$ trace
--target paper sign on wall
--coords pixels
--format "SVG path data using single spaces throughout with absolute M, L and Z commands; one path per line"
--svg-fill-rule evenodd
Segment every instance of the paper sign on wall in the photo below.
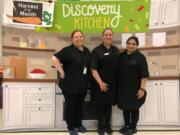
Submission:
M 135 33 L 135 36 L 138 38 L 139 42 L 138 48 L 145 47 L 146 39 L 146 33 Z
M 128 39 L 128 38 L 132 36 L 132 33 L 122 33 L 122 40 L 121 38 L 122 42 L 122 47 L 125 48 L 126 48 L 126 43 Z
M 11 0 L 11 2 L 5 4 L 9 8 L 5 8 L 4 15 L 4 24 L 14 24 L 25 25 L 36 26 L 47 27 L 51 27 L 53 22 L 53 21 L 54 3 L 44 2 L 29 1 L 15 0 Z
M 156 47 L 163 46 L 166 44 L 166 32 L 160 32 L 156 33 L 153 33 L 152 38 L 152 45 Z

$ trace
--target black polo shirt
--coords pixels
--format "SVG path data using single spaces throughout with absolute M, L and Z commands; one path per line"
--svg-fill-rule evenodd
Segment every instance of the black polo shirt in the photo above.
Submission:
M 65 73 L 65 77 L 64 79 L 60 79 L 59 84 L 63 92 L 72 93 L 84 93 L 86 92 L 89 79 L 89 68 L 90 56 L 90 52 L 86 47 L 82 47 L 84 48 L 84 51 L 81 51 L 73 45 L 71 45 L 69 46 L 64 48 L 58 52 L 53 55 L 58 58 L 63 65 L 63 68 Z M 85 73 L 84 68 L 87 68 L 87 72 Z
M 90 64 L 91 69 L 97 69 L 97 70 L 101 68 L 104 68 L 104 66 L 112 66 L 114 65 L 109 65 L 109 63 L 103 61 L 107 61 L 110 59 L 108 59 L 109 57 L 107 56 L 112 56 L 112 55 L 114 56 L 115 54 L 116 57 L 119 56 L 119 52 L 117 48 L 118 47 L 116 47 L 112 45 L 111 45 L 109 49 L 108 49 L 102 44 L 100 44 L 100 45 L 93 49 L 91 59 L 91 66 Z M 111 57 L 111 61 L 115 59 Z M 108 65 L 105 65 L 106 64 Z

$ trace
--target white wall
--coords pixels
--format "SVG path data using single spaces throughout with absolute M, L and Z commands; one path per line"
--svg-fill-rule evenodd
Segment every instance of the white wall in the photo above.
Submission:
M 3 16 L 3 6 L 1 6 L 0 11 L 0 65 L 2 65 L 2 22 L 3 18 L 2 20 Z M 0 0 L 0 5 L 3 5 L 3 0 Z

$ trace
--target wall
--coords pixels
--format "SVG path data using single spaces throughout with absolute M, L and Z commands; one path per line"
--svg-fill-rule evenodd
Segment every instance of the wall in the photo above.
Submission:
M 2 20 L 3 14 L 3 6 L 1 6 L 0 11 L 0 65 L 2 65 L 2 41 L 1 43 L 2 39 L 1 41 L 2 37 L 2 22 L 3 18 Z M 3 5 L 3 0 L 0 0 L 0 5 Z
M 57 34 L 51 33 L 37 33 L 32 30 L 19 29 L 7 27 L 3 27 L 3 45 L 14 46 L 19 46 L 19 41 L 22 36 L 27 38 L 32 36 L 38 38 L 42 37 L 46 39 L 47 47 L 48 48 L 55 48 L 56 50 L 57 51 L 70 44 L 70 34 L 61 33 Z M 160 63 L 161 67 L 161 73 L 164 75 L 177 75 L 179 72 L 179 50 L 177 49 L 172 49 L 168 50 L 144 51 L 143 52 L 147 57 L 148 61 L 154 61 Z M 8 64 L 8 57 L 6 56 L 13 55 L 27 56 L 28 61 L 27 66 L 28 64 L 28 72 L 33 68 L 39 67 L 44 69 L 49 72 L 48 78 L 52 78 L 56 77 L 56 72 L 55 70 L 51 68 L 52 63 L 51 65 L 50 58 L 52 57 L 53 53 L 45 53 L 20 51 L 15 51 L 13 50 L 9 51 L 5 50 L 7 51 L 3 51 L 4 59 L 4 65 L 7 66 Z M 167 34 L 167 44 L 165 44 L 169 46 L 174 45 L 180 45 L 180 27 L 176 27 L 174 28 L 165 29 L 157 30 L 153 30 L 147 33 L 146 34 L 146 47 L 152 47 L 152 33 L 155 32 L 161 32 L 165 31 Z M 96 46 L 101 43 L 101 34 L 99 33 L 97 34 L 85 34 L 85 46 L 86 46 L 91 50 Z M 121 48 L 121 33 L 115 33 L 113 37 L 113 44 L 117 46 L 119 48 Z M 157 72 L 157 67 L 154 65 L 149 65 L 149 67 L 151 74 L 153 74 Z

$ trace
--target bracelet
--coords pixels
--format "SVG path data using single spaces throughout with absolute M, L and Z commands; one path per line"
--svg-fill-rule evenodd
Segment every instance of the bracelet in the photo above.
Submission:
M 145 91 L 145 89 L 141 88 L 140 89 L 140 90 Z

